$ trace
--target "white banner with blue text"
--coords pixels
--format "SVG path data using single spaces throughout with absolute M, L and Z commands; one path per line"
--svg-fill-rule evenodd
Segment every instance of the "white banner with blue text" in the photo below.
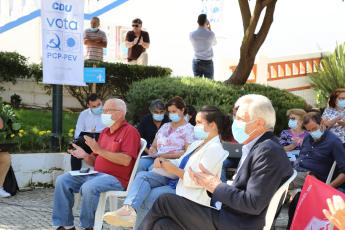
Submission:
M 83 33 L 84 11 L 84 0 L 41 0 L 42 39 L 43 73 L 43 83 L 50 84 L 72 85 L 81 86 L 85 85 L 83 78 L 84 59 L 83 54 Z

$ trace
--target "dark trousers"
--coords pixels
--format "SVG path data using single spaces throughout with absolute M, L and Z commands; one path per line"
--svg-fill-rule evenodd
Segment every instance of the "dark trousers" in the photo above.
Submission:
M 219 213 L 217 210 L 203 206 L 182 197 L 178 196 L 174 194 L 163 194 L 158 198 L 149 212 L 144 219 L 139 227 L 139 230 L 201 230 L 211 230 L 222 229 L 217 226 Z
M 194 76 L 209 78 L 209 79 L 213 79 L 214 71 L 213 61 L 211 60 L 207 60 L 193 59 L 193 70 Z
M 82 166 L 82 159 L 79 159 L 71 155 L 71 161 L 70 159 L 71 165 L 71 170 L 80 170 Z

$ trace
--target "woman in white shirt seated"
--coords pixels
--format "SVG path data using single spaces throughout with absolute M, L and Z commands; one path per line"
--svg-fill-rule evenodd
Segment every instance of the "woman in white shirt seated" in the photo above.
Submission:
M 183 155 L 179 159 L 171 160 L 164 158 L 156 158 L 154 162 L 154 169 L 151 171 L 143 171 L 138 174 L 133 183 L 124 202 L 124 206 L 115 212 L 109 212 L 104 215 L 104 220 L 108 223 L 115 226 L 129 227 L 138 226 L 155 201 L 161 194 L 168 193 L 175 193 L 193 201 L 206 206 L 210 206 L 210 199 L 205 189 L 195 184 L 189 175 L 188 170 L 190 168 L 199 172 L 200 163 L 208 170 L 214 174 L 220 175 L 223 162 L 229 154 L 224 150 L 220 139 L 220 135 L 230 131 L 230 121 L 228 117 L 224 116 L 220 110 L 213 106 L 204 106 L 196 117 L 196 125 L 194 128 L 194 136 L 199 139 L 191 144 Z

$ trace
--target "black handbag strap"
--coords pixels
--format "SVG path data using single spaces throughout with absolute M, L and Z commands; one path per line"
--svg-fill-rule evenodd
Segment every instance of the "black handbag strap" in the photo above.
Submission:
M 139 39 L 138 39 L 136 44 L 134 45 L 138 45 L 142 36 L 142 30 L 140 33 Z

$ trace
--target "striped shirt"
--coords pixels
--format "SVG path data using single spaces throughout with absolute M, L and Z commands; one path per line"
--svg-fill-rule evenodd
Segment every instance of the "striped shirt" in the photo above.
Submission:
M 104 48 L 91 45 L 86 45 L 86 54 L 85 59 L 92 60 L 102 61 L 103 59 L 103 49 Z M 84 33 L 84 39 L 88 39 L 92 40 L 100 38 L 102 38 L 103 42 L 107 42 L 107 38 L 105 32 L 104 32 L 99 29 L 95 32 L 91 31 L 91 29 L 86 29 Z

